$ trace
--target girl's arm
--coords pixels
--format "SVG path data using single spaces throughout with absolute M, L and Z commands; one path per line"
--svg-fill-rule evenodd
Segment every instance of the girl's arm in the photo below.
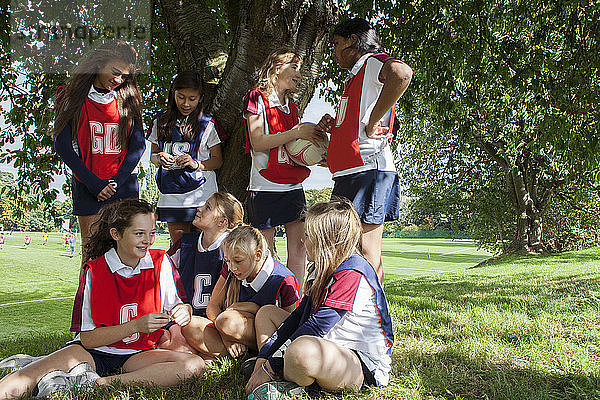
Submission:
M 145 138 L 141 127 L 135 125 L 129 141 L 127 152 L 123 161 L 113 179 L 117 184 L 117 189 L 124 184 L 127 179 L 131 174 L 139 162 L 145 150 Z
M 102 179 L 97 176 L 87 168 L 82 159 L 78 156 L 73 147 L 73 141 L 71 128 L 68 123 L 63 130 L 59 133 L 55 139 L 54 146 L 56 151 L 65 163 L 70 168 L 73 173 L 87 188 L 90 192 L 96 196 L 108 185 L 108 181 Z
M 97 327 L 90 331 L 82 331 L 80 334 L 81 343 L 85 348 L 90 349 L 111 344 L 138 332 L 149 333 L 156 331 L 169 322 L 169 315 L 164 313 L 150 313 L 141 317 L 119 325 L 111 326 Z
M 306 139 L 316 144 L 325 139 L 326 135 L 318 130 L 316 125 L 312 123 L 302 123 L 295 126 L 287 131 L 276 134 L 265 134 L 264 123 L 264 119 L 262 115 L 258 114 L 253 114 L 246 112 L 250 143 L 254 151 L 266 151 L 272 148 L 278 147 L 296 139 Z
M 387 132 L 378 132 L 376 128 L 378 123 L 402 95 L 407 88 L 412 78 L 412 69 L 406 64 L 398 60 L 390 59 L 384 63 L 379 75 L 379 80 L 384 83 L 382 90 L 371 113 L 368 123 L 365 128 L 367 136 L 371 138 L 381 138 L 386 137 Z
M 234 310 L 242 312 L 246 312 L 252 314 L 256 314 L 260 308 L 256 303 L 252 302 L 236 302 L 227 308 L 227 310 Z
M 206 311 L 206 315 L 208 319 L 214 322 L 218 316 L 222 311 L 222 304 L 224 304 L 225 294 L 226 281 L 223 276 L 219 276 L 219 278 L 214 288 L 209 300 Z
M 218 144 L 213 146 L 209 148 L 210 154 L 210 158 L 207 160 L 199 162 L 203 166 L 199 167 L 203 170 L 214 170 L 218 169 L 222 166 L 223 162 L 222 157 L 222 151 L 221 146 L 222 145 Z

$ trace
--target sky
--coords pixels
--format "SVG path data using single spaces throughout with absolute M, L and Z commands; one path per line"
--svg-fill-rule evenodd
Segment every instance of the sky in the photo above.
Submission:
M 326 102 L 323 98 L 319 96 L 319 89 L 317 88 L 313 97 L 305 110 L 302 118 L 302 122 L 312 122 L 317 123 L 323 114 L 328 113 L 333 116 L 336 112 L 331 105 Z M 303 183 L 304 189 L 321 189 L 329 187 L 333 187 L 333 182 L 329 171 L 326 167 L 313 166 L 309 177 Z M 65 181 L 65 175 L 58 175 L 54 177 L 54 183 L 50 186 L 59 190 L 59 195 L 58 200 L 62 201 L 66 198 L 62 193 L 61 188 Z M 141 161 L 145 167 L 149 164 L 150 145 L 147 141 L 146 153 L 145 151 Z M 16 175 L 16 170 L 13 166 L 6 163 L 0 163 L 0 170 L 10 172 Z M 10 147 L 21 146 L 19 141 Z M 0 121 L 1 128 L 4 128 L 4 122 Z

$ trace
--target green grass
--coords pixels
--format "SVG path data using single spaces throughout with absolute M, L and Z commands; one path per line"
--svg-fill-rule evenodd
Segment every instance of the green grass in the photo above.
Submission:
M 600 248 L 551 256 L 506 259 L 480 268 L 468 268 L 489 256 L 467 241 L 385 239 L 383 245 L 387 295 L 394 323 L 395 337 L 392 380 L 389 387 L 336 395 L 317 393 L 317 398 L 378 399 L 600 399 Z M 62 299 L 11 305 L 6 303 L 73 296 L 76 287 L 78 260 L 69 258 L 54 235 L 45 249 L 41 245 L 41 235 L 35 236 L 29 250 L 22 249 L 22 235 L 7 236 L 7 244 L 0 256 L 0 358 L 19 352 L 44 354 L 62 346 L 67 339 L 72 300 Z M 200 380 L 189 380 L 174 388 L 163 389 L 138 386 L 116 386 L 96 391 L 92 398 L 215 398 L 240 399 L 244 382 L 237 362 L 223 359 Z M 285 242 L 278 240 L 279 255 L 285 260 Z M 159 237 L 157 247 L 166 248 L 169 238 Z

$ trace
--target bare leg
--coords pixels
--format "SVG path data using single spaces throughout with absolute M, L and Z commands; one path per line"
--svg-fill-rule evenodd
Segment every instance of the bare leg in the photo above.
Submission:
M 256 339 L 254 323 L 255 315 L 247 312 L 235 310 L 226 310 L 220 314 L 215 321 L 215 325 L 220 334 L 224 344 L 228 350 L 235 343 L 240 343 L 249 348 L 256 349 Z
M 363 232 L 362 241 L 362 250 L 364 255 L 368 262 L 372 265 L 376 272 L 382 287 L 384 283 L 384 274 L 381 256 L 381 248 L 383 229 L 383 225 L 375 225 L 362 223 Z
M 78 216 L 78 222 L 80 227 L 81 243 L 82 255 L 85 250 L 85 246 L 89 240 L 91 233 L 91 228 L 93 224 L 98 220 L 100 214 L 93 214 L 95 215 Z M 88 260 L 82 260 L 82 266 Z
M 209 319 L 197 316 L 192 316 L 190 323 L 182 328 L 181 331 L 184 337 L 189 344 L 203 355 L 215 357 L 226 352 L 226 350 L 220 335 L 215 326 Z
M 161 337 L 157 343 L 157 347 L 160 349 L 176 351 L 182 352 L 190 354 L 196 354 L 199 352 L 188 344 L 185 338 L 182 333 L 182 329 L 180 325 L 174 324 Z
M 171 244 L 175 243 L 182 237 L 184 233 L 189 233 L 191 229 L 191 222 L 167 222 L 168 229 L 170 234 Z
M 171 386 L 176 384 L 183 380 L 195 375 L 201 374 L 205 368 L 205 364 L 201 356 L 167 350 L 155 349 L 138 353 L 129 358 L 123 366 L 124 374 L 105 377 L 97 380 L 97 384 L 104 385 L 110 384 L 113 381 L 119 381 L 125 384 L 133 382 L 142 382 L 162 386 Z
M 95 364 L 91 355 L 82 347 L 78 345 L 70 345 L 28 365 L 24 368 L 14 372 L 4 377 L 0 382 L 0 399 L 7 399 L 20 397 L 31 393 L 41 378 L 50 372 L 58 370 L 67 372 L 72 368 L 77 365 L 84 362 L 89 363 L 95 370 Z
M 258 350 L 260 350 L 270 336 L 274 333 L 290 314 L 290 313 L 274 305 L 266 305 L 261 307 L 257 313 L 255 319 L 255 330 Z
M 310 336 L 301 336 L 292 342 L 285 352 L 284 359 L 284 378 L 303 386 L 308 386 L 316 381 L 322 388 L 328 391 L 337 391 L 347 388 L 359 390 L 362 385 L 364 378 L 360 361 L 355 353 L 330 341 L 321 338 Z
M 304 222 L 297 220 L 298 221 L 291 222 L 285 225 L 287 238 L 287 266 L 298 279 L 300 287 L 300 292 L 302 292 L 304 281 L 306 258 L 306 250 L 302 241 L 305 233 L 304 230 Z
M 275 235 L 275 228 L 270 228 L 268 229 L 260 230 L 260 231 L 266 239 L 269 249 L 274 257 L 277 255 L 275 247 L 274 237 Z

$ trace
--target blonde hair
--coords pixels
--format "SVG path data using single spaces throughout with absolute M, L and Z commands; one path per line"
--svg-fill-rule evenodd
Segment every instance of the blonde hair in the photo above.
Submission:
M 258 262 L 262 261 L 266 258 L 268 249 L 267 241 L 259 230 L 248 225 L 240 225 L 231 231 L 223 241 L 221 245 L 222 250 L 230 254 L 242 254 L 254 262 L 253 267 L 256 267 L 255 254 L 260 250 L 262 254 L 262 258 Z M 227 292 L 225 298 L 224 308 L 228 307 L 239 300 L 241 281 L 235 278 L 231 272 L 230 272 L 227 278 Z
M 235 198 L 232 194 L 222 191 L 217 191 L 210 196 L 215 199 L 216 208 L 222 217 L 226 218 L 228 221 L 227 229 L 232 229 L 243 223 L 244 213 L 243 207 L 240 201 Z
M 306 287 L 306 292 L 311 298 L 313 307 L 317 307 L 318 303 L 328 281 L 337 267 L 355 253 L 360 253 L 360 246 L 362 235 L 362 226 L 358 215 L 351 202 L 346 199 L 337 198 L 329 202 L 318 203 L 309 208 L 305 214 L 305 229 L 306 235 L 305 244 L 308 252 L 313 258 L 314 262 L 312 267 L 315 273 L 315 278 L 310 288 Z
M 281 49 L 275 51 L 269 55 L 259 70 L 257 77 L 257 84 L 258 88 L 267 94 L 271 94 L 273 92 L 278 75 L 278 70 L 284 65 L 294 63 L 302 63 L 302 58 L 296 53 L 288 49 Z M 286 93 L 286 98 L 287 96 L 289 93 Z

